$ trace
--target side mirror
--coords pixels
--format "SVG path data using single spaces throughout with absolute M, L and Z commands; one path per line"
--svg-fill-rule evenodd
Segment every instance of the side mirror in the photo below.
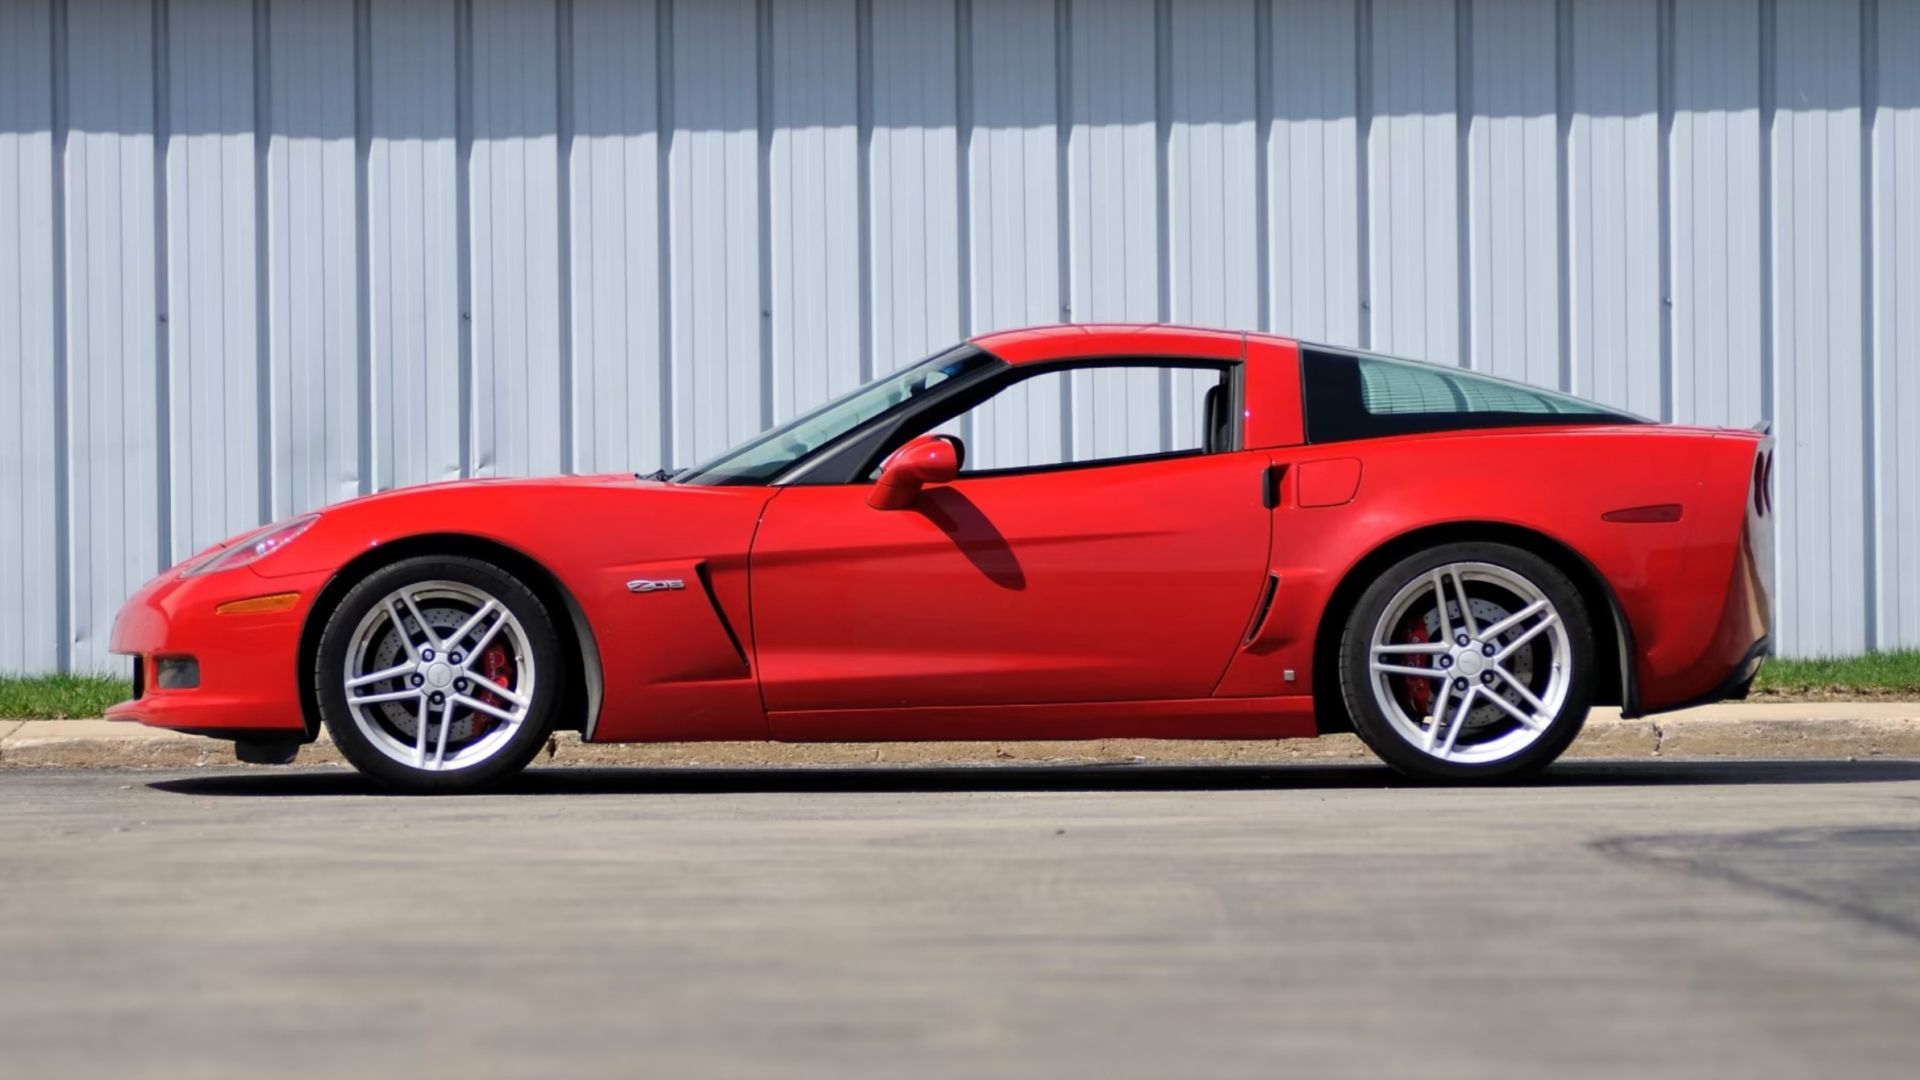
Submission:
M 951 482 L 957 477 L 960 464 L 959 452 L 953 441 L 943 436 L 930 434 L 917 437 L 896 450 L 882 463 L 880 476 L 867 500 L 868 505 L 879 510 L 901 510 L 912 505 L 925 485 Z

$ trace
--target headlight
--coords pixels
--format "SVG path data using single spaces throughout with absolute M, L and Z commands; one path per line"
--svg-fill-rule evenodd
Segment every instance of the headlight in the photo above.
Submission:
M 319 514 L 311 514 L 282 523 L 275 523 L 247 535 L 189 566 L 182 573 L 182 577 L 196 576 L 217 571 L 248 565 L 278 550 L 310 528 L 319 518 Z

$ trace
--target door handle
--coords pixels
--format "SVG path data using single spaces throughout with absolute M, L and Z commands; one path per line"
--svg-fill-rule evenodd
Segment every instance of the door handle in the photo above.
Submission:
M 1271 510 L 1280 507 L 1282 495 L 1282 483 L 1288 467 L 1284 464 L 1270 464 L 1262 473 L 1262 501 L 1264 507 Z

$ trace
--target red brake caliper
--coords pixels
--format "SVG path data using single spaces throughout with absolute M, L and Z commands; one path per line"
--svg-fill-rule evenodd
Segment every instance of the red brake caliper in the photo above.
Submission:
M 1410 703 L 1422 714 L 1429 711 L 1432 703 L 1433 691 L 1431 680 L 1424 678 L 1411 678 L 1407 680 Z M 1424 621 L 1415 619 L 1408 634 L 1409 643 L 1416 644 L 1424 643 L 1430 639 Z M 1427 657 L 1418 657 L 1422 666 L 1429 666 L 1433 661 Z
M 503 644 L 496 643 L 489 646 L 481 657 L 480 675 L 485 680 L 504 688 L 509 687 L 511 682 L 511 665 Z M 505 702 L 496 695 L 479 689 L 476 693 L 477 699 L 495 707 L 505 708 Z M 479 734 L 493 722 L 492 718 L 475 710 L 473 718 L 475 736 Z

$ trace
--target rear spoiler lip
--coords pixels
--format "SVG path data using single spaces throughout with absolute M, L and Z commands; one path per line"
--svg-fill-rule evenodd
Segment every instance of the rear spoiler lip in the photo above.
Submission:
M 1763 419 L 1750 427 L 1748 430 L 1763 436 L 1771 436 L 1772 421 Z

